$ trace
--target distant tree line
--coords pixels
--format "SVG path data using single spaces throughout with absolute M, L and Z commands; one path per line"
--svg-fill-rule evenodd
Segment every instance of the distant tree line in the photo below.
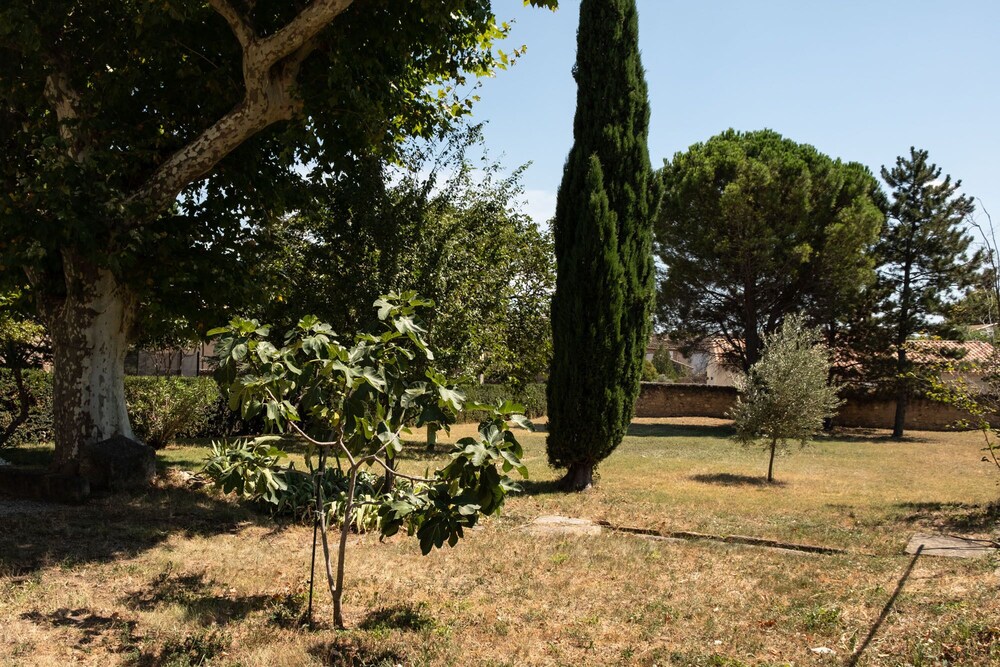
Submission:
M 659 173 L 665 190 L 656 225 L 656 249 L 660 269 L 658 325 L 669 334 L 692 347 L 712 338 L 720 342 L 730 363 L 745 372 L 761 359 L 763 343 L 793 313 L 803 312 L 808 326 L 818 327 L 834 354 L 832 377 L 890 387 L 898 394 L 894 434 L 902 435 L 907 397 L 912 389 L 913 364 L 907 356 L 907 342 L 919 335 L 954 335 L 955 315 L 963 313 L 960 304 L 970 299 L 987 300 L 975 288 L 984 282 L 987 254 L 975 247 L 968 221 L 975 208 L 972 199 L 959 193 L 960 184 L 929 161 L 927 151 L 914 148 L 881 173 L 889 195 L 868 168 L 828 157 L 810 146 L 796 143 L 772 131 L 740 132 L 729 130 L 674 156 Z

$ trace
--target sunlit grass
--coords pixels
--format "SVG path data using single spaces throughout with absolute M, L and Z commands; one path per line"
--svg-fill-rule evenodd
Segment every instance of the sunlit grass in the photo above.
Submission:
M 374 535 L 354 536 L 349 543 L 346 603 L 348 633 L 297 628 L 310 556 L 311 527 L 278 523 L 206 488 L 190 490 L 169 468 L 199 469 L 208 443 L 176 443 L 158 454 L 165 479 L 149 494 L 98 499 L 84 506 L 0 518 L 0 664 L 45 665 L 184 664 L 255 665 L 711 665 L 844 664 L 870 631 L 910 563 L 901 548 L 915 530 L 996 535 L 997 472 L 982 462 L 974 434 L 918 433 L 899 443 L 877 434 L 838 434 L 776 461 L 777 485 L 762 484 L 767 462 L 762 451 L 742 449 L 729 439 L 726 424 L 704 420 L 640 420 L 618 450 L 601 466 L 597 489 L 567 496 L 552 490 L 559 473 L 546 466 L 543 433 L 521 433 L 531 474 L 526 491 L 455 547 L 421 557 L 415 541 L 399 536 L 381 543 Z M 1000 665 L 998 562 L 921 557 L 859 665 Z M 541 514 L 562 514 L 657 530 L 751 535 L 844 548 L 848 555 L 809 555 L 703 541 L 656 542 L 614 532 L 591 537 L 531 536 L 520 527 Z M 439 435 L 438 453 L 428 457 L 420 433 L 414 433 L 402 459 L 406 470 L 421 471 L 445 461 L 449 438 Z M 317 619 L 329 618 L 328 592 L 317 588 Z M 45 457 L 44 447 L 18 453 L 36 462 Z M 822 645 L 837 652 L 828 659 L 809 651 Z M 475 428 L 466 424 L 453 430 L 450 442 Z M 293 444 L 292 460 L 301 466 L 301 454 Z

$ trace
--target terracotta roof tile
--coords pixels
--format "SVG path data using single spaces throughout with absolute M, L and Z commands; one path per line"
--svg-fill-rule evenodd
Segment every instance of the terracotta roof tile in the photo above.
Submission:
M 988 342 L 982 341 L 923 340 L 916 340 L 908 343 L 909 359 L 915 363 L 932 363 L 953 360 L 977 364 L 988 362 L 994 353 L 994 346 Z

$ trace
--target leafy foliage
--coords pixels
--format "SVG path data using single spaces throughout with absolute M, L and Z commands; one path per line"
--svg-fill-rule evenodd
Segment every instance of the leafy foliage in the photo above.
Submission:
M 27 305 L 29 300 L 25 289 L 16 286 L 7 292 L 0 291 L 0 447 L 21 442 L 26 435 L 30 439 L 46 435 L 47 431 L 39 420 L 52 396 L 51 386 L 43 387 L 37 374 L 29 372 L 50 358 L 43 328 L 31 315 Z M 51 419 L 47 425 L 51 430 Z
M 786 319 L 779 331 L 766 336 L 763 356 L 738 382 L 739 397 L 731 413 L 737 440 L 746 445 L 762 442 L 765 448 L 771 450 L 767 481 L 773 481 L 773 463 L 776 449 L 788 450 L 788 441 L 798 441 L 802 447 L 823 428 L 824 420 L 833 416 L 841 401 L 837 397 L 837 387 L 828 383 L 830 363 L 828 350 L 820 341 L 819 330 L 807 328 L 801 315 L 792 315 Z
M 174 377 L 131 377 L 126 380 L 126 398 L 130 419 L 137 437 L 155 449 L 161 449 L 182 433 L 197 433 L 202 431 L 207 424 L 213 407 L 220 395 L 217 385 L 211 381 Z
M 220 359 L 218 376 L 228 394 L 230 407 L 249 419 L 260 413 L 272 429 L 297 435 L 307 442 L 306 462 L 312 478 L 324 479 L 331 452 L 348 484 L 344 493 L 332 496 L 343 503 L 336 579 L 327 566 L 336 624 L 343 627 L 341 606 L 346 542 L 358 503 L 358 481 L 374 465 L 385 471 L 379 497 L 363 501 L 377 506 L 383 536 L 403 530 L 418 537 L 423 553 L 447 543 L 452 547 L 481 516 L 499 512 L 507 493 L 518 487 L 506 474 L 514 470 L 526 477 L 521 448 L 506 420 L 529 426 L 521 406 L 506 401 L 493 406 L 468 403 L 459 383 L 436 370 L 421 314 L 433 304 L 411 292 L 383 296 L 374 302 L 384 330 L 381 334 L 361 333 L 343 344 L 330 326 L 309 315 L 284 337 L 281 348 L 270 342 L 270 329 L 254 320 L 237 319 L 212 334 L 221 334 L 216 349 Z M 448 465 L 428 477 L 416 477 L 396 470 L 394 461 L 411 426 L 448 426 L 464 410 L 490 411 L 480 426 L 479 437 L 459 440 Z M 274 468 L 279 452 L 253 445 L 215 453 L 214 476 L 229 488 L 280 504 L 280 493 L 288 490 L 291 473 L 276 474 Z M 325 555 L 329 566 L 330 552 L 327 542 L 328 512 L 319 512 Z M 316 482 L 317 508 L 326 506 L 325 486 Z M 394 479 L 408 480 L 412 485 L 394 484 Z
M 812 322 L 827 329 L 828 344 L 839 344 L 838 335 L 860 310 L 876 278 L 872 250 L 884 222 L 884 194 L 866 166 L 832 159 L 808 145 L 798 144 L 770 130 L 744 133 L 730 129 L 677 155 L 660 171 L 665 190 L 656 225 L 656 250 L 664 269 L 658 295 L 659 322 L 676 340 L 697 342 L 713 335 L 723 341 L 731 362 L 745 371 L 760 359 L 764 336 L 776 330 L 786 315 L 804 310 Z
M 634 0 L 584 0 L 581 4 L 574 76 L 578 85 L 573 145 L 566 163 L 558 195 L 554 227 L 557 281 L 552 303 L 553 356 L 548 385 L 549 430 L 547 452 L 550 465 L 568 470 L 563 482 L 567 488 L 582 489 L 592 485 L 594 467 L 618 447 L 633 415 L 649 333 L 654 291 L 651 224 L 659 196 L 658 182 L 650 169 L 647 144 L 649 105 L 638 45 L 638 19 Z
M 982 461 L 993 464 L 1000 472 L 1000 354 L 994 341 L 994 352 L 986 362 L 973 364 L 960 359 L 942 360 L 931 370 L 922 374 L 928 397 L 956 408 L 969 416 L 954 425 L 958 428 L 973 428 L 981 433 L 984 445 Z M 973 372 L 981 379 L 981 383 L 970 382 L 969 377 Z
M 328 522 L 339 525 L 343 523 L 349 479 L 340 468 L 329 467 L 321 477 L 295 468 L 293 464 L 283 463 L 288 454 L 268 439 L 239 439 L 232 441 L 212 442 L 212 454 L 207 458 L 202 471 L 224 493 L 234 493 L 245 500 L 260 504 L 276 516 L 287 516 L 298 521 L 312 521 L 315 516 L 315 483 L 322 483 Z M 358 532 L 365 532 L 378 529 L 380 525 L 378 510 L 381 482 L 379 477 L 367 471 L 360 471 L 356 481 L 355 496 L 359 504 L 352 514 L 351 527 Z M 404 480 L 397 482 L 401 487 L 409 484 Z
M 175 438 L 196 438 L 223 439 L 241 435 L 260 435 L 266 431 L 262 414 L 246 420 L 229 409 L 228 398 L 222 395 L 215 380 L 208 377 L 170 377 L 170 383 L 189 385 L 185 392 L 215 396 L 206 412 L 193 421 L 187 422 L 174 434 Z M 489 410 L 466 409 L 458 415 L 458 422 L 478 422 L 490 416 L 494 406 L 506 396 L 512 397 L 514 402 L 524 407 L 524 414 L 532 419 L 546 414 L 545 384 L 533 382 L 518 389 L 502 385 L 470 385 L 463 388 L 469 406 L 484 404 L 491 406 Z M 16 446 L 23 443 L 38 443 L 52 441 L 52 374 L 38 369 L 25 369 L 24 380 L 34 399 L 30 407 L 28 420 L 17 428 L 6 442 L 5 446 Z M 17 390 L 10 370 L 0 368 L 0 430 L 10 423 L 20 408 L 16 403 Z M 148 391 L 149 378 L 128 376 L 125 380 L 126 396 L 134 396 Z M 157 420 L 156 415 L 129 413 L 133 425 L 148 419 Z M 161 400 L 153 395 L 151 405 Z
M 28 275 L 49 334 L 78 342 L 56 346 L 55 372 L 85 388 L 58 396 L 77 405 L 58 405 L 57 457 L 75 457 L 78 434 L 120 429 L 79 409 L 88 393 L 119 408 L 123 399 L 120 382 L 98 383 L 84 378 L 77 356 L 90 361 L 117 335 L 143 335 L 203 333 L 206 317 L 260 296 L 253 286 L 263 268 L 246 261 L 249 249 L 266 240 L 269 224 L 304 206 L 327 175 L 355 175 L 359 162 L 369 159 L 396 160 L 407 140 L 440 136 L 469 114 L 475 100 L 473 81 L 506 68 L 524 49 L 500 50 L 510 26 L 497 20 L 489 0 L 402 0 L 344 3 L 318 0 L 307 4 L 270 0 L 249 3 L 176 0 L 155 3 L 10 0 L 0 7 L 0 233 L 0 274 Z M 92 309 L 88 302 L 97 297 L 114 303 L 115 308 Z M 99 327 L 95 312 L 120 321 Z M 530 5 L 555 7 L 555 0 L 531 0 Z
M 0 443 L 0 447 L 10 447 L 51 441 L 52 435 L 52 383 L 50 374 L 40 369 L 27 369 L 22 372 L 22 381 L 31 397 L 29 404 L 28 417 L 11 430 L 8 437 Z M 0 431 L 6 432 L 21 411 L 19 394 L 14 373 L 11 369 L 0 368 Z
M 383 534 L 389 537 L 405 527 L 408 535 L 416 535 L 424 555 L 446 543 L 453 547 L 464 535 L 464 530 L 473 527 L 481 516 L 495 514 L 502 508 L 506 493 L 521 489 L 504 474 L 515 470 L 525 479 L 529 474 L 521 460 L 523 449 L 507 426 L 505 416 L 517 416 L 520 407 L 510 402 L 496 407 L 494 418 L 483 422 L 477 438 L 462 438 L 457 442 L 449 463 L 429 481 L 411 491 L 401 490 L 393 501 L 380 507 Z
M 523 412 L 526 417 L 533 419 L 546 415 L 546 385 L 542 383 L 531 383 L 518 387 L 496 384 L 473 384 L 462 388 L 467 400 L 466 405 L 486 405 L 491 407 L 487 410 L 475 410 L 467 408 L 459 416 L 459 420 L 465 422 L 480 422 L 490 417 L 495 406 L 504 402 L 508 397 L 515 403 L 523 407 Z
M 483 375 L 486 381 L 520 385 L 530 382 L 546 370 L 552 348 L 548 312 L 554 281 L 551 234 L 522 213 L 522 168 L 507 176 L 485 155 L 474 163 L 469 152 L 481 142 L 478 127 L 440 142 L 413 146 L 400 165 L 374 159 L 347 177 L 329 179 L 313 200 L 285 222 L 277 223 L 272 237 L 258 249 L 262 266 L 261 288 L 266 295 L 254 315 L 283 329 L 291 326 L 305 313 L 313 313 L 344 334 L 370 330 L 378 321 L 366 306 L 381 294 L 411 289 L 435 301 L 436 307 L 425 319 L 429 340 L 434 342 L 438 368 L 456 375 Z

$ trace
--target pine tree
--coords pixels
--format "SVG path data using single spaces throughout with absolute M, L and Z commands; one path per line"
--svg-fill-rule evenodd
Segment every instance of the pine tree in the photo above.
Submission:
M 946 305 L 955 292 L 975 285 L 984 258 L 980 251 L 968 256 L 972 238 L 963 225 L 974 210 L 973 198 L 957 194 L 962 181 L 952 182 L 950 175 L 941 178 L 942 169 L 928 162 L 928 152 L 911 147 L 909 158 L 898 157 L 892 170 L 882 167 L 881 176 L 892 190 L 887 227 L 877 250 L 881 262 L 880 279 L 888 295 L 883 312 L 884 324 L 889 330 L 896 353 L 896 407 L 893 436 L 898 438 L 903 435 L 908 396 L 911 388 L 906 375 L 913 370 L 907 356 L 906 342 L 916 333 L 933 329 L 935 317 L 944 313 Z
M 554 229 L 558 279 L 552 305 L 553 358 L 548 386 L 549 435 L 546 445 L 551 466 L 568 469 L 562 482 L 565 489 L 581 490 L 592 486 L 594 467 L 619 445 L 632 418 L 650 326 L 654 287 L 651 228 L 660 189 L 650 167 L 647 144 L 649 113 L 647 91 L 638 48 L 638 19 L 634 0 L 582 0 L 574 76 L 578 86 L 573 145 L 566 163 L 558 196 Z

